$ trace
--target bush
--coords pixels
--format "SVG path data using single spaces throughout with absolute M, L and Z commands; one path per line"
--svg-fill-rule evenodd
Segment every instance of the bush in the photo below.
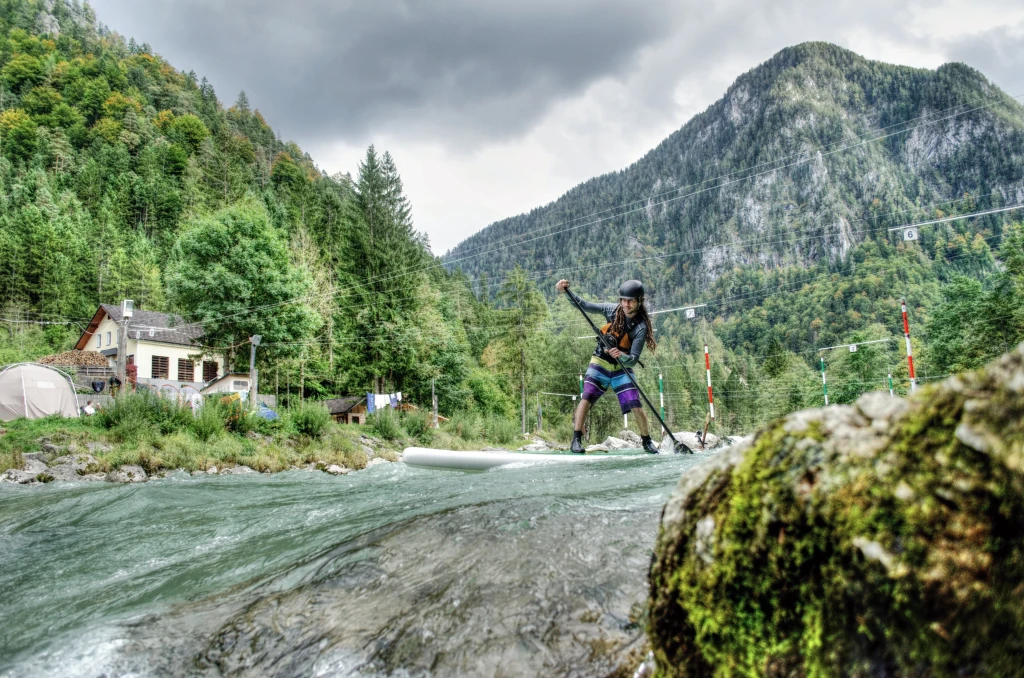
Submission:
M 279 414 L 278 418 L 270 420 L 255 414 L 252 418 L 252 422 L 254 426 L 254 430 L 263 435 L 272 436 L 280 434 L 287 430 L 287 419 Z
M 122 391 L 112 402 L 100 408 L 95 416 L 98 423 L 108 429 L 112 429 L 116 439 L 125 440 L 132 440 L 155 434 L 167 435 L 192 426 L 193 414 L 187 406 L 161 396 L 151 389 L 140 389 L 134 392 Z
M 258 425 L 255 419 L 257 419 L 248 406 L 248 405 L 240 400 L 232 400 L 222 399 L 220 405 L 225 429 L 233 433 L 244 436 L 249 432 L 256 429 Z
M 191 425 L 191 429 L 193 433 L 200 441 L 204 442 L 208 441 L 225 430 L 224 417 L 220 407 L 217 403 L 211 402 L 207 402 L 201 408 Z
M 384 408 L 374 412 L 367 417 L 367 424 L 370 430 L 378 436 L 387 440 L 395 440 L 401 437 L 402 433 L 399 418 L 395 411 L 390 408 Z
M 425 441 L 430 439 L 432 431 L 432 418 L 429 413 L 421 411 L 412 411 L 403 414 L 403 426 L 408 435 L 413 438 L 421 441 Z
M 445 426 L 447 431 L 467 441 L 473 440 L 477 440 L 481 437 L 483 425 L 480 417 L 476 413 L 470 412 L 455 412 Z
M 332 420 L 330 414 L 325 406 L 319 404 L 309 403 L 291 413 L 291 421 L 298 433 L 314 439 L 319 439 L 326 433 Z
M 492 416 L 487 418 L 485 425 L 486 433 L 486 438 L 492 442 L 502 445 L 506 445 L 516 440 L 520 433 L 520 425 L 516 422 L 512 420 L 497 416 Z

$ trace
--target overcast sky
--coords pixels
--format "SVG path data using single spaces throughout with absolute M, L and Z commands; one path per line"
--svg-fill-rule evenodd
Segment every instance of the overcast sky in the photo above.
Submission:
M 649 0 L 633 3 L 617 0 L 291 0 L 90 0 L 100 21 L 127 37 L 146 42 L 179 69 L 207 77 L 226 106 L 243 90 L 283 139 L 297 142 L 325 171 L 353 173 L 370 142 L 393 154 L 412 203 L 416 228 L 428 234 L 438 255 L 492 222 L 546 204 L 589 177 L 624 168 L 719 98 L 735 78 L 785 47 L 812 39 L 833 42 L 872 59 L 932 69 L 948 61 L 965 61 L 1012 95 L 1024 95 L 1024 3 L 1019 0 L 924 1 L 870 0 L 819 2 L 744 0 Z

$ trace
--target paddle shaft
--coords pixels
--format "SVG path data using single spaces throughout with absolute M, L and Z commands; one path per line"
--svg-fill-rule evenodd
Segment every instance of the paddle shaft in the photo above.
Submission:
M 676 447 L 682 446 L 687 449 L 685 445 L 676 440 L 655 407 L 645 394 L 628 368 L 624 366 L 619 358 L 613 356 L 616 362 L 623 370 L 626 375 L 650 409 Z M 582 314 L 588 323 L 596 333 L 599 341 L 602 333 L 587 313 L 566 288 L 567 297 Z

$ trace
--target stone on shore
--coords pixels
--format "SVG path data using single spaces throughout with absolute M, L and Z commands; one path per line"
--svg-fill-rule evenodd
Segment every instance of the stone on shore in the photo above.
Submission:
M 245 465 L 237 465 L 237 466 L 226 468 L 219 473 L 222 475 L 241 475 L 257 473 L 254 469 Z
M 703 445 L 700 440 L 694 432 L 681 431 L 672 433 L 676 440 L 686 445 L 692 451 L 696 453 L 714 449 L 719 446 L 720 440 L 718 437 L 710 433 L 706 434 L 706 439 Z M 671 438 L 666 434 L 659 445 L 659 450 L 663 453 L 672 453 L 674 447 Z
M 47 465 L 41 461 L 33 459 L 23 459 L 23 466 L 22 470 L 31 474 L 34 475 L 48 471 Z
M 853 406 L 837 406 L 794 413 L 687 472 L 665 506 L 650 571 L 651 593 L 648 630 L 661 676 L 755 675 L 770 676 L 1018 676 L 1024 645 L 1024 487 L 1024 345 L 979 372 L 954 377 L 906 401 L 879 394 L 866 394 Z
M 621 440 L 626 441 L 633 448 L 639 448 L 642 444 L 642 440 L 640 435 L 633 431 L 624 428 L 616 437 Z
M 9 469 L 0 475 L 0 483 L 31 484 L 39 482 L 36 475 L 25 471 L 14 469 Z
M 140 466 L 130 465 L 124 465 L 115 470 L 110 472 L 107 477 L 109 481 L 119 483 L 126 483 L 145 482 L 148 478 L 146 472 Z
M 609 451 L 629 449 L 633 449 L 640 446 L 639 436 L 636 443 L 636 444 L 618 437 L 609 436 L 601 445 Z

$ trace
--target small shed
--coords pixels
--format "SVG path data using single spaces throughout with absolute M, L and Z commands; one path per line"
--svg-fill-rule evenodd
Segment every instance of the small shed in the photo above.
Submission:
M 229 373 L 211 381 L 203 386 L 200 392 L 204 395 L 222 393 L 228 394 L 236 392 L 243 392 L 248 393 L 250 375 L 247 373 Z
M 80 416 L 77 396 L 74 384 L 69 375 L 53 367 L 36 363 L 17 363 L 3 368 L 0 372 L 0 420 L 9 421 L 23 417 L 30 419 L 37 419 L 53 415 L 59 415 L 70 418 L 76 418 Z
M 365 424 L 367 414 L 364 402 L 366 396 L 349 396 L 340 398 L 330 399 L 323 401 L 335 422 L 349 424 Z

